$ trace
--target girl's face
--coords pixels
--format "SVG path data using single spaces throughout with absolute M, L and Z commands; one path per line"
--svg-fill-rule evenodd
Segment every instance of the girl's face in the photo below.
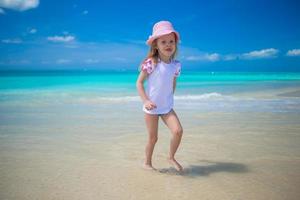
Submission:
M 170 33 L 170 34 L 165 35 L 158 38 L 157 41 L 157 46 L 160 58 L 165 61 L 170 59 L 173 54 L 175 53 L 176 49 L 176 44 L 175 35 L 174 33 Z

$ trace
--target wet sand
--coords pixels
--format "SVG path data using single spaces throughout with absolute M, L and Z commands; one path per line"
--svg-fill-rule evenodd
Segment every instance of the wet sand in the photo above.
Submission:
M 153 164 L 159 171 L 145 171 L 141 167 L 146 139 L 146 132 L 140 112 L 121 116 L 113 123 L 103 125 L 98 116 L 91 113 L 86 113 L 73 119 L 74 121 L 62 122 L 59 116 L 51 116 L 56 119 L 49 124 L 49 114 L 40 114 L 39 118 L 47 118 L 35 124 L 33 120 L 38 118 L 36 113 L 31 113 L 32 122 L 17 125 L 13 124 L 2 125 L 0 138 L 0 199 L 20 199 L 24 200 L 41 199 L 132 199 L 221 199 L 225 200 L 240 199 L 266 200 L 264 199 L 281 200 L 286 199 L 291 200 L 300 198 L 300 131 L 299 114 L 285 113 L 223 113 L 199 113 L 177 109 L 178 114 L 181 118 L 184 129 L 184 136 L 177 157 L 185 169 L 183 173 L 176 172 L 174 168 L 170 167 L 166 159 L 168 152 L 170 134 L 161 122 L 160 127 L 159 140 L 154 151 Z M 120 134 L 112 134 L 118 130 Z M 10 115 L 12 119 L 17 116 Z M 28 112 L 24 117 L 29 116 Z
M 278 95 L 278 96 L 291 97 L 300 97 L 300 90 L 295 90 L 297 91 L 294 90 L 292 91 L 279 94 Z

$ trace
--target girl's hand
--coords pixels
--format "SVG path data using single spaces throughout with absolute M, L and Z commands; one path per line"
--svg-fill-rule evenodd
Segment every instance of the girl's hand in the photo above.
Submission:
M 144 103 L 144 105 L 147 110 L 151 110 L 156 108 L 157 107 L 156 104 L 149 100 L 146 100 Z

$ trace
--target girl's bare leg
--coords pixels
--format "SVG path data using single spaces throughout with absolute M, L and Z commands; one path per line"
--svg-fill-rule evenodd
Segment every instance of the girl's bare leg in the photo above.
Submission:
M 162 118 L 164 122 L 168 127 L 171 130 L 172 136 L 170 144 L 169 161 L 178 171 L 182 171 L 183 169 L 183 167 L 177 162 L 175 158 L 175 154 L 178 148 L 182 138 L 183 130 L 179 120 L 174 110 L 172 110 L 172 111 L 165 115 L 162 115 Z
M 148 141 L 146 145 L 145 152 L 145 157 L 144 166 L 142 166 L 146 169 L 155 170 L 155 169 L 152 165 L 152 156 L 154 148 L 155 145 L 158 139 L 157 134 L 158 136 L 158 122 L 159 118 L 158 115 L 153 115 L 145 113 L 145 120 L 148 132 Z

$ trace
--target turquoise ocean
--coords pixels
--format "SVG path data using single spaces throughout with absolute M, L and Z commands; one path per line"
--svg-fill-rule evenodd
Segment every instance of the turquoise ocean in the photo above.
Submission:
M 121 104 L 125 104 L 142 105 L 136 90 L 135 83 L 139 72 L 113 72 L 91 71 L 2 71 L 0 74 L 0 103 L 2 111 L 8 107 L 22 106 L 26 107 L 62 105 L 96 105 L 117 106 Z M 175 95 L 175 99 L 176 107 L 180 108 L 193 109 L 197 108 L 202 111 L 228 111 L 235 110 L 240 112 L 249 111 L 288 112 L 295 112 L 300 113 L 300 101 L 298 88 L 300 88 L 300 73 L 286 73 L 254 72 L 250 73 L 242 72 L 198 72 L 191 71 L 182 73 L 177 82 L 177 87 Z

